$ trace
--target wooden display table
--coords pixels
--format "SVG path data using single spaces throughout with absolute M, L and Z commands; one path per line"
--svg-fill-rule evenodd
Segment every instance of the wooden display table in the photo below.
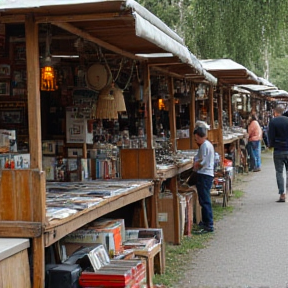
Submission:
M 108 213 L 116 210 L 127 205 L 146 198 L 152 196 L 154 192 L 154 187 L 153 182 L 149 181 L 141 180 L 135 180 L 131 181 L 125 180 L 121 180 L 117 181 L 113 180 L 108 180 L 104 181 L 98 180 L 100 181 L 95 181 L 89 182 L 90 183 L 95 185 L 94 191 L 97 191 L 97 186 L 105 185 L 110 186 L 115 185 L 115 191 L 117 185 L 121 186 L 121 184 L 125 183 L 129 183 L 131 186 L 125 189 L 120 193 L 111 197 L 106 198 L 98 204 L 89 208 L 87 208 L 74 214 L 62 219 L 57 219 L 49 221 L 45 227 L 45 246 L 47 247 L 56 242 L 68 234 L 86 224 Z M 81 193 L 81 185 L 77 188 Z M 81 183 L 85 186 L 85 182 Z

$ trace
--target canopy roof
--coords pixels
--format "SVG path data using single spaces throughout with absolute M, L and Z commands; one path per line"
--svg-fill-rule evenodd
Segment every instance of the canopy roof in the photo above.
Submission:
M 265 95 L 275 98 L 282 97 L 288 97 L 288 92 L 284 90 L 273 90 L 275 91 L 269 90 L 271 91 L 263 91 L 262 94 Z
M 240 64 L 230 59 L 208 59 L 204 60 L 200 60 L 201 63 L 204 69 L 206 70 L 218 79 L 218 83 L 226 86 L 230 86 L 240 84 L 258 84 L 259 81 L 257 76 L 246 68 Z
M 261 90 L 261 94 L 264 96 L 270 97 L 277 101 L 278 100 L 288 101 L 288 92 L 284 90 L 280 90 L 276 89 L 278 90 L 262 91 Z
M 254 84 L 248 84 L 246 85 L 237 85 L 237 87 L 250 91 L 255 93 L 259 93 L 267 91 L 273 91 L 277 90 L 277 87 L 275 86 L 260 85 Z
M 269 86 L 275 86 L 273 84 L 266 79 L 262 77 L 258 77 L 259 83 L 259 84 Z
M 9 0 L 0 2 L 0 11 L 1 15 L 0 20 L 3 23 L 20 23 L 25 21 L 25 15 L 33 13 L 37 23 L 50 23 L 62 29 L 89 41 L 93 42 L 106 49 L 132 59 L 147 60 L 150 64 L 150 54 L 161 53 L 162 57 L 153 57 L 152 64 L 166 70 L 174 76 L 183 77 L 187 74 L 200 77 L 216 85 L 217 79 L 205 71 L 200 62 L 188 49 L 184 44 L 184 40 L 180 37 L 158 18 L 142 6 L 133 0 L 63 0 L 59 1 L 51 0 L 41 0 L 37 1 L 27 0 Z M 173 54 L 168 56 L 167 52 Z
M 258 96 L 267 97 L 271 100 L 283 100 L 288 101 L 288 92 L 284 90 L 280 90 L 275 86 L 270 86 L 271 85 L 273 85 L 267 81 L 266 83 L 269 84 L 269 86 L 268 85 L 238 85 L 233 87 L 233 90 L 237 91 L 240 93 L 246 94 L 253 93 L 257 95 Z

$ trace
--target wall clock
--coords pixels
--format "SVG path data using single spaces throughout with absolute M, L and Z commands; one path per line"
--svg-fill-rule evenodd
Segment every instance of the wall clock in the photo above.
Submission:
M 87 80 L 87 84 L 93 89 L 98 91 L 102 89 L 107 85 L 110 84 L 111 80 L 108 74 L 108 72 L 105 66 L 99 63 L 95 63 L 88 68 L 86 75 Z

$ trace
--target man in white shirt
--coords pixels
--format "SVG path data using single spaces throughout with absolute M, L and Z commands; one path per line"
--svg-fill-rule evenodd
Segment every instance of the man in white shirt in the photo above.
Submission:
M 195 156 L 193 169 L 197 172 L 197 181 L 196 185 L 198 194 L 199 202 L 202 212 L 202 221 L 198 225 L 202 228 L 202 232 L 214 232 L 213 219 L 213 215 L 210 191 L 211 190 L 214 177 L 214 148 L 212 144 L 207 139 L 207 128 L 202 126 L 197 126 L 193 132 L 195 140 L 199 147 L 197 155 Z

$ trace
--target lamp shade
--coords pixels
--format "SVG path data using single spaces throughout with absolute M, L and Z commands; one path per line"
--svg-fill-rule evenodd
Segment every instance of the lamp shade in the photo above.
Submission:
M 118 112 L 124 112 L 126 111 L 126 107 L 123 93 L 121 89 L 117 87 L 113 82 L 111 85 L 107 86 L 101 90 L 98 99 L 96 107 L 96 118 L 99 119 L 118 119 Z
M 58 87 L 56 83 L 56 74 L 55 69 L 51 66 L 46 66 L 42 68 L 41 69 L 41 78 L 40 82 L 41 86 L 40 85 L 41 91 L 54 91 L 58 89 Z
M 116 103 L 114 100 L 113 90 L 111 86 L 109 84 L 109 87 L 106 87 L 101 90 L 98 99 L 96 107 L 96 119 L 110 119 L 108 120 L 114 119 L 118 119 L 118 113 L 116 107 Z
M 116 87 L 114 87 L 114 100 L 116 103 L 116 110 L 119 112 L 126 112 L 126 108 L 124 96 L 123 92 L 120 88 Z

